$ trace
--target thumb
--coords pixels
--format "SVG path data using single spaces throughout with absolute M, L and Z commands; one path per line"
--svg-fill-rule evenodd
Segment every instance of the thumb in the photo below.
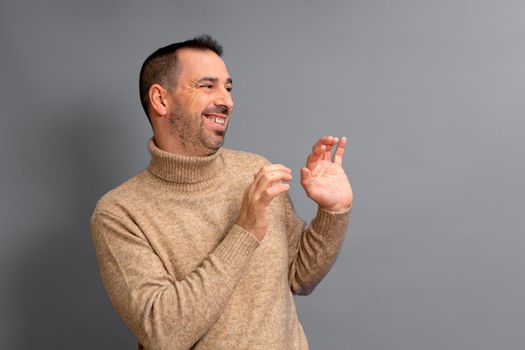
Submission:
M 305 187 L 309 186 L 312 181 L 312 177 L 311 173 L 309 169 L 305 167 L 304 167 L 302 168 L 301 169 L 301 183 L 303 187 Z

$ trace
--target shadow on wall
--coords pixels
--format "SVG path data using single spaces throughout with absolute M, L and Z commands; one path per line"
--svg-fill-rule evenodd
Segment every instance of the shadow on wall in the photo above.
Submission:
M 52 122 L 33 131 L 33 145 L 43 145 L 29 161 L 34 163 L 36 174 L 29 178 L 45 188 L 37 196 L 43 195 L 49 209 L 45 214 L 32 212 L 30 200 L 27 205 L 29 211 L 27 227 L 32 228 L 33 232 L 16 232 L 18 237 L 27 237 L 17 252 L 11 270 L 13 276 L 7 288 L 10 304 L 6 319 L 12 320 L 14 349 L 134 349 L 135 340 L 112 308 L 101 285 L 89 231 L 89 221 L 97 200 L 116 180 L 118 172 L 111 162 L 112 157 L 104 150 L 111 146 L 116 127 L 103 118 L 109 111 L 94 110 L 91 103 L 71 111 L 59 113 L 48 119 Z

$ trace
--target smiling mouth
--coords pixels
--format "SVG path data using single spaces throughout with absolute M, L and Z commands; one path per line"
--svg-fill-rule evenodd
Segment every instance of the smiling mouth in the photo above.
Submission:
M 215 123 L 216 124 L 221 125 L 225 125 L 227 117 L 225 116 L 207 115 L 205 115 L 206 118 L 211 121 Z

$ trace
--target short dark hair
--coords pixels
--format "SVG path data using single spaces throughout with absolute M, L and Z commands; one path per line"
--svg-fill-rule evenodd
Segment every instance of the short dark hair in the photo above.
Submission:
M 223 50 L 221 45 L 208 34 L 202 34 L 192 39 L 181 42 L 171 44 L 164 47 L 160 48 L 150 55 L 144 62 L 141 68 L 139 80 L 140 99 L 141 103 L 150 123 L 149 112 L 149 98 L 148 94 L 150 87 L 154 84 L 158 84 L 169 87 L 171 81 L 176 81 L 177 65 L 178 60 L 177 53 L 180 49 L 186 48 L 203 51 L 208 50 L 215 52 L 218 56 L 222 56 Z

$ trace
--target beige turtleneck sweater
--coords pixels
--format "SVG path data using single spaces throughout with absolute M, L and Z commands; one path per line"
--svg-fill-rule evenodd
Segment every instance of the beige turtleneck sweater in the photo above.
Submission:
M 92 218 L 91 231 L 103 284 L 111 302 L 120 316 L 137 338 L 139 349 L 157 350 L 196 349 L 307 349 L 308 345 L 297 315 L 292 294 L 309 294 L 331 268 L 342 245 L 350 213 L 331 213 L 320 209 L 308 228 L 295 214 L 288 196 L 282 195 L 274 199 L 270 207 L 270 224 L 265 237 L 260 243 L 236 223 L 244 190 L 253 179 L 253 173 L 268 162 L 263 158 L 250 153 L 224 149 L 209 157 L 185 157 L 161 151 L 151 139 L 147 145 L 152 157 L 148 168 L 102 197 L 97 205 Z

